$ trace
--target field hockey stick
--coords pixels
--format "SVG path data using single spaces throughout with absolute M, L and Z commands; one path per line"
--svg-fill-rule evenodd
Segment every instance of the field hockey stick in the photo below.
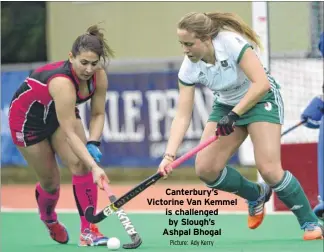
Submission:
M 94 215 L 94 206 L 88 206 L 85 212 L 85 216 L 88 221 L 92 223 L 96 223 L 100 222 L 110 215 L 116 212 L 120 208 L 138 195 L 146 189 L 157 182 L 157 181 L 163 177 L 162 173 L 157 172 L 126 193 L 118 199 L 111 204 L 107 206 L 101 211 L 98 214 Z M 190 151 L 185 154 L 172 162 L 169 166 L 174 169 L 184 162 L 209 145 L 218 139 L 218 136 L 215 135 L 206 140 L 207 141 L 202 142 Z
M 131 222 L 130 219 L 122 208 L 120 208 L 116 213 L 119 219 L 125 230 L 128 234 L 132 241 L 132 243 L 124 244 L 123 247 L 125 249 L 135 249 L 139 247 L 141 245 L 142 241 L 139 235 L 135 229 L 135 228 Z M 105 193 L 106 192 L 111 203 L 114 203 L 117 199 L 116 197 L 113 193 L 106 181 L 102 179 L 102 182 Z
M 305 119 L 299 122 L 293 126 L 289 128 L 280 135 L 283 136 L 290 132 L 291 131 L 305 123 L 307 120 L 308 119 Z

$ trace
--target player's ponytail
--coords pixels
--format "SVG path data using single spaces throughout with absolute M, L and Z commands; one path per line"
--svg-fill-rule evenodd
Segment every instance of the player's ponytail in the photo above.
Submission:
M 101 29 L 96 25 L 92 25 L 94 26 L 90 26 L 87 30 L 87 34 L 88 33 L 91 35 L 96 36 L 101 43 L 103 47 L 103 50 L 104 58 L 108 58 L 114 57 L 114 51 L 111 49 L 106 40 L 104 37 L 104 35 L 101 31 Z
M 201 39 L 202 41 L 210 37 L 212 38 L 216 37 L 218 33 L 222 30 L 227 30 L 234 31 L 242 35 L 256 46 L 262 49 L 262 45 L 259 37 L 239 16 L 233 13 L 212 12 L 208 13 L 203 13 L 191 12 L 186 15 L 180 20 L 178 24 L 178 28 L 187 30 L 190 32 L 194 32 L 197 38 Z
M 83 34 L 77 37 L 72 46 L 72 50 L 71 51 L 73 56 L 79 55 L 81 51 L 91 51 L 95 53 L 106 62 L 106 61 L 111 59 L 110 58 L 114 57 L 114 52 L 110 47 L 107 42 L 101 30 L 97 25 L 93 25 L 88 28 L 85 34 Z

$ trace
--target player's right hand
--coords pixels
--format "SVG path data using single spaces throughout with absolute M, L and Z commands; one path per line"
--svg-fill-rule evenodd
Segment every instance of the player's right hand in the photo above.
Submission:
M 98 166 L 94 166 L 93 168 L 92 166 L 92 172 L 94 180 L 94 183 L 96 183 L 98 187 L 102 190 L 104 190 L 103 184 L 103 180 L 109 183 L 109 180 L 105 172 L 102 168 Z
M 164 157 L 159 166 L 158 171 L 158 172 L 162 174 L 164 179 L 166 179 L 168 176 L 168 174 L 171 174 L 173 169 L 172 170 L 172 166 L 171 168 L 170 165 L 173 161 L 172 159 L 168 157 Z

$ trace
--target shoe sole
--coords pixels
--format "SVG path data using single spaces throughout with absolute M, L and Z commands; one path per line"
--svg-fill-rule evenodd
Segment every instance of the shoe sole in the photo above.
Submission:
M 99 244 L 80 244 L 79 242 L 78 246 L 81 247 L 91 247 L 102 246 L 106 246 L 107 243 Z
M 106 246 L 108 241 L 108 238 L 107 241 L 105 241 L 100 243 L 96 242 L 98 243 L 86 244 L 88 243 L 84 244 L 80 243 L 77 245 L 80 247 L 85 247 L 90 246 L 88 247 L 102 246 Z
M 303 240 L 307 241 L 316 240 L 323 240 L 324 238 L 323 236 L 319 237 L 309 239 L 304 237 Z

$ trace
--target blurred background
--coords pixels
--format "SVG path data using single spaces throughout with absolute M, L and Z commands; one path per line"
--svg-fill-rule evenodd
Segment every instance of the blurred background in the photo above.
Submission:
M 177 99 L 177 73 L 183 58 L 182 51 L 176 36 L 177 21 L 185 14 L 192 11 L 203 12 L 221 11 L 238 13 L 250 26 L 258 13 L 252 13 L 252 2 L 40 2 L 1 2 L 1 132 L 1 171 L 3 184 L 22 183 L 32 183 L 36 181 L 34 175 L 12 143 L 8 126 L 8 109 L 13 93 L 32 70 L 46 62 L 65 60 L 76 37 L 85 32 L 88 27 L 98 23 L 103 29 L 109 44 L 116 53 L 116 58 L 111 61 L 108 69 L 109 87 L 106 109 L 106 120 L 102 140 L 102 148 L 103 156 L 101 165 L 106 168 L 111 180 L 120 183 L 140 181 L 154 173 L 164 152 L 168 138 L 170 125 L 175 112 L 175 106 Z M 323 80 L 323 63 L 318 50 L 319 35 L 323 30 L 323 2 L 268 2 L 268 45 L 267 51 L 270 71 L 280 84 L 285 104 L 285 123 L 283 130 L 297 123 L 300 119 L 300 113 L 312 98 L 320 93 Z M 315 201 L 317 175 L 316 154 L 318 131 L 300 127 L 283 138 L 282 153 L 283 163 L 286 169 L 294 170 L 296 176 L 303 177 L 307 172 L 308 180 L 305 189 Z M 210 111 L 213 100 L 212 94 L 205 88 L 197 86 L 195 104 L 192 121 L 178 155 L 183 154 L 198 143 Z M 257 174 L 253 162 L 253 150 L 248 140 L 231 159 L 230 163 L 250 179 L 257 180 Z M 193 158 L 186 163 L 167 181 L 198 182 L 193 169 Z M 87 131 L 89 115 L 89 104 L 80 106 L 83 122 Z M 70 173 L 62 166 L 62 182 L 70 183 Z

